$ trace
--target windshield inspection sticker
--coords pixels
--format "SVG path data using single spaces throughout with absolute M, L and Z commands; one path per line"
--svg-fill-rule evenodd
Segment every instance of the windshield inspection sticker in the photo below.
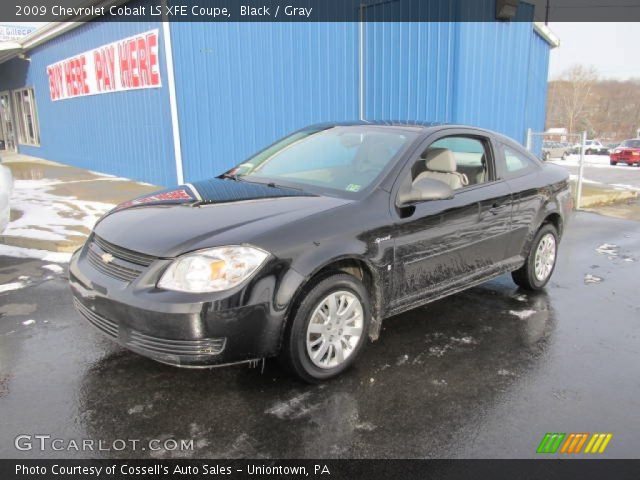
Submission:
M 347 191 L 353 192 L 357 192 L 361 189 L 361 185 L 355 184 L 349 184 L 346 188 Z

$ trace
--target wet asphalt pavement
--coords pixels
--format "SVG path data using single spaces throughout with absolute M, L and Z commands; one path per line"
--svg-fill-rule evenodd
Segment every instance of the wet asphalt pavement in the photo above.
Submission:
M 0 294 L 0 458 L 108 457 L 251 457 L 319 458 L 336 457 L 402 458 L 421 457 L 532 457 L 545 432 L 610 432 L 614 435 L 604 457 L 639 457 L 640 435 L 640 223 L 585 213 L 575 215 L 561 246 L 558 267 L 545 293 L 535 294 L 517 289 L 508 276 L 386 321 L 380 341 L 369 345 L 355 367 L 341 377 L 324 385 L 306 386 L 286 376 L 274 361 L 267 362 L 264 370 L 244 366 L 210 370 L 184 370 L 158 364 L 116 346 L 96 333 L 74 312 L 64 273 L 47 270 L 39 260 L 0 257 L 0 286 L 11 282 L 26 283 L 25 287 Z M 114 439 L 193 439 L 193 451 L 135 450 L 93 452 L 16 450 L 13 439 L 20 434 L 46 434 L 66 440 L 101 439 L 109 446 Z

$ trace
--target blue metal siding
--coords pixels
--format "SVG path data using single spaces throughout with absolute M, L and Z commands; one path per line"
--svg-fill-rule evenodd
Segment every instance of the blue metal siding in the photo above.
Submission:
M 41 141 L 39 147 L 19 145 L 19 152 L 72 165 L 163 185 L 174 184 L 176 180 L 170 115 L 166 84 L 167 80 L 161 24 L 155 23 L 108 22 L 90 22 L 29 52 L 30 62 L 14 59 L 0 67 L 0 89 L 33 86 L 35 91 Z M 159 28 L 159 50 L 160 70 L 163 87 L 74 98 L 51 102 L 46 66 L 84 51 L 155 28 Z
M 382 119 L 435 121 L 475 125 L 497 131 L 525 143 L 527 128 L 542 130 L 544 125 L 549 45 L 533 31 L 532 24 L 527 22 L 503 22 L 411 23 L 380 22 L 367 24 L 365 32 L 365 78 L 366 118 L 376 120 Z
M 185 180 L 196 181 L 222 172 L 285 134 L 312 123 L 336 120 L 353 120 L 359 118 L 359 23 L 184 23 L 171 23 L 177 102 Z M 163 35 L 160 23 L 91 22 L 31 51 L 31 63 L 16 59 L 0 65 L 0 90 L 31 86 L 35 88 L 41 135 L 41 147 L 19 146 L 21 152 L 77 166 L 164 185 L 175 184 L 176 178 Z M 425 120 L 471 124 L 496 130 L 524 143 L 526 128 L 544 129 L 549 45 L 534 32 L 530 22 L 440 22 L 424 23 L 372 22 L 364 24 L 364 110 L 366 119 Z M 73 55 L 154 28 L 159 28 L 159 57 L 163 87 L 69 99 L 51 103 L 45 66 Z M 399 8 L 459 9 L 484 8 L 495 0 L 469 0 L 422 2 L 415 0 L 376 4 L 367 14 L 386 17 Z M 518 17 L 530 14 L 525 8 L 518 11 Z
M 458 23 L 459 32 L 456 57 L 456 79 L 454 108 L 454 122 L 468 124 L 491 129 L 505 134 L 519 141 L 524 141 L 526 128 L 525 121 L 529 67 L 530 44 L 535 34 L 530 23 L 519 22 L 509 23 L 478 23 Z
M 451 112 L 455 23 L 404 23 L 380 22 L 365 24 L 365 118 L 375 120 L 423 120 L 447 122 L 452 120 Z
M 171 23 L 182 152 L 185 180 L 192 181 L 208 178 L 227 169 L 286 134 L 309 124 L 332 120 L 358 119 L 358 25 L 350 23 Z

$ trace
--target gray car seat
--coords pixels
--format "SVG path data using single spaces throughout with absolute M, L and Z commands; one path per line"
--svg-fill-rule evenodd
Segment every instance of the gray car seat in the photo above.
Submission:
M 431 148 L 426 150 L 423 155 L 426 165 L 427 170 L 419 174 L 414 181 L 425 178 L 437 180 L 447 184 L 450 188 L 454 190 L 462 188 L 468 184 L 468 180 L 466 175 L 457 171 L 456 160 L 454 154 L 449 149 L 441 148 Z

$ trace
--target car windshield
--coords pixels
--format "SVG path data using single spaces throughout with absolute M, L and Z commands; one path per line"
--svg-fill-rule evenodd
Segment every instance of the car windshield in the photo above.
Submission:
M 264 150 L 227 173 L 241 180 L 304 188 L 309 186 L 311 191 L 316 190 L 351 197 L 364 190 L 381 174 L 394 157 L 401 154 L 412 142 L 416 137 L 417 133 L 397 128 L 369 126 L 336 126 L 334 127 L 296 132 Z
M 621 143 L 623 144 L 619 145 L 622 147 L 635 148 L 640 148 L 640 139 L 638 140 L 627 140 Z

